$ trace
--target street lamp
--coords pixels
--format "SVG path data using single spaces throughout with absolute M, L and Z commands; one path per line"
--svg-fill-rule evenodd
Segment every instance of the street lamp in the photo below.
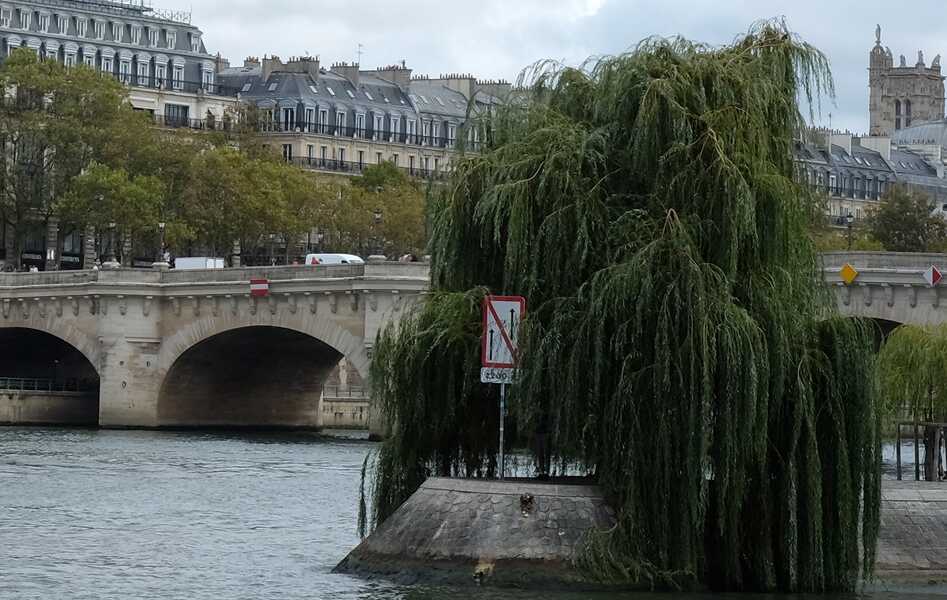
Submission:
M 165 234 L 166 222 L 158 222 L 159 236 L 159 252 L 158 256 L 153 264 L 153 269 L 163 270 L 167 270 L 171 267 L 166 259 L 165 244 Z
M 852 247 L 852 231 L 855 218 L 853 214 L 850 212 L 846 215 L 845 219 L 847 227 L 847 240 L 848 250 L 850 251 Z
M 111 221 L 108 225 L 109 231 L 109 243 L 106 261 L 103 265 L 104 268 L 113 269 L 117 269 L 121 266 L 116 258 L 114 246 L 115 246 L 115 233 L 116 223 Z
M 383 210 L 377 207 L 373 212 L 373 223 L 372 227 L 375 250 L 375 256 L 382 257 L 384 254 L 384 249 L 380 238 L 378 234 L 377 227 L 383 222 Z

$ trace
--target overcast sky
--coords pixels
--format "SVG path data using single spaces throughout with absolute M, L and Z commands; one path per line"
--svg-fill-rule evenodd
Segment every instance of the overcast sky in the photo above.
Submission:
M 206 47 L 238 64 L 248 55 L 318 55 L 323 63 L 356 60 L 359 44 L 363 45 L 361 65 L 368 68 L 404 61 L 418 74 L 469 72 L 480 78 L 514 79 L 521 69 L 537 60 L 550 58 L 577 64 L 589 56 L 619 53 L 649 35 L 679 35 L 713 44 L 727 43 L 757 19 L 784 16 L 793 30 L 826 53 L 831 62 L 837 90 L 836 104 L 822 107 L 825 125 L 831 112 L 833 126 L 863 133 L 868 127 L 867 63 L 876 23 L 882 24 L 882 43 L 890 47 L 896 60 L 903 53 L 913 65 L 921 48 L 929 65 L 935 54 L 947 54 L 947 27 L 943 0 L 914 0 L 903 5 L 910 10 L 896 10 L 897 4 L 875 0 L 798 0 L 778 2 L 773 0 L 471 0 L 356 0 L 349 2 L 309 0 L 153 0 L 156 7 L 193 10 L 193 23 L 204 31 Z

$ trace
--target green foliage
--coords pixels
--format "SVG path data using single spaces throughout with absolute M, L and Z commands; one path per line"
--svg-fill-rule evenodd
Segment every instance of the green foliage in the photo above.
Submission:
M 887 414 L 893 417 L 903 414 L 912 415 L 922 420 L 934 421 L 947 414 L 947 383 L 944 376 L 947 371 L 947 325 L 928 327 L 901 325 L 890 334 L 879 354 L 879 380 Z
M 803 124 L 796 100 L 832 90 L 826 62 L 821 53 L 794 38 L 781 22 L 766 22 L 729 47 L 711 48 L 681 40 L 649 39 L 627 54 L 597 61 L 584 70 L 537 65 L 526 101 L 501 108 L 483 119 L 487 149 L 457 163 L 450 183 L 432 203 L 433 294 L 417 313 L 378 338 L 371 381 L 389 419 L 391 434 L 379 453 L 373 499 L 376 521 L 385 519 L 429 474 L 489 475 L 496 459 L 496 391 L 478 383 L 479 299 L 486 291 L 526 295 L 530 303 L 519 382 L 511 400 L 521 445 L 540 435 L 549 440 L 553 456 L 548 465 L 535 456 L 537 473 L 566 473 L 569 466 L 594 475 L 617 511 L 617 527 L 592 536 L 579 563 L 589 577 L 611 582 L 645 581 L 682 586 L 703 583 L 718 589 L 805 591 L 852 590 L 860 574 L 871 573 L 878 525 L 880 455 L 870 330 L 858 321 L 822 320 L 828 307 L 808 232 L 813 200 L 793 180 L 792 140 Z
M 71 191 L 58 203 L 58 214 L 67 221 L 84 227 L 89 226 L 104 229 L 111 223 L 115 223 L 118 230 L 130 235 L 153 226 L 160 218 L 160 211 L 164 196 L 164 183 L 156 177 L 139 175 L 132 177 L 124 170 L 93 163 L 85 172 L 74 179 Z
M 895 185 L 886 193 L 880 206 L 869 215 L 869 225 L 872 236 L 881 243 L 885 250 L 899 252 L 922 252 L 942 250 L 947 246 L 947 223 L 941 215 L 931 215 L 932 204 L 929 196 L 922 191 L 902 185 Z

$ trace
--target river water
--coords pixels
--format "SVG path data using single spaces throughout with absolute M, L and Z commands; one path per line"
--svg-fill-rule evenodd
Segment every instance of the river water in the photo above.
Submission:
M 519 590 L 407 588 L 330 573 L 332 568 L 359 541 L 354 529 L 361 462 L 374 446 L 364 441 L 303 434 L 188 433 L 14 428 L 0 428 L 0 599 L 119 599 L 154 598 L 207 599 L 389 599 L 433 600 L 442 598 L 566 600 L 631 598 L 641 600 L 653 595 L 537 593 Z M 891 593 L 873 593 L 871 599 L 901 597 Z

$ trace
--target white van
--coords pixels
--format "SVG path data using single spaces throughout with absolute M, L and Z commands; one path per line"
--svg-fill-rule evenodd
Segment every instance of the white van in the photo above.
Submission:
M 225 268 L 225 262 L 223 258 L 199 257 L 177 257 L 174 262 L 175 266 L 175 270 L 194 270 L 221 269 Z
M 361 258 L 357 256 L 348 254 L 308 254 L 305 260 L 305 264 L 309 266 L 318 265 L 364 265 L 365 261 Z

